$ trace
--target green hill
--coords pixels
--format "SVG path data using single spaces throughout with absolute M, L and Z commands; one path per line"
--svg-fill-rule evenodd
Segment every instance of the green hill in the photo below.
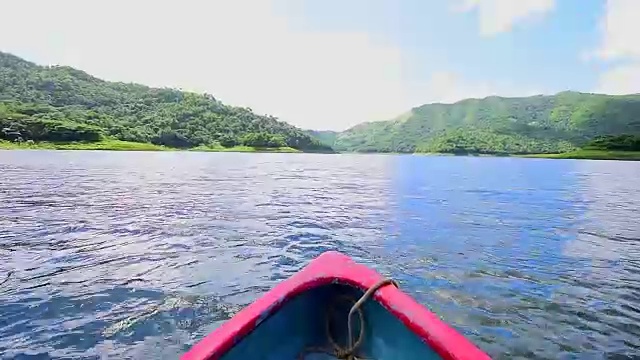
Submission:
M 376 152 L 427 152 L 500 154 L 555 153 L 570 151 L 582 146 L 597 136 L 630 134 L 640 136 L 640 95 L 615 96 L 572 92 L 564 92 L 551 96 L 537 96 L 517 98 L 489 97 L 482 99 L 468 99 L 452 104 L 433 104 L 417 107 L 393 120 L 365 123 L 336 134 L 332 146 L 339 151 Z
M 343 132 L 302 130 L 269 116 L 255 114 L 251 109 L 226 105 L 209 94 L 199 94 L 164 88 L 151 88 L 143 85 L 104 81 L 79 70 L 63 66 L 40 66 L 9 54 L 0 52 L 0 140 L 61 143 L 78 142 L 128 141 L 179 148 L 218 149 L 238 146 L 275 149 L 288 147 L 304 151 L 331 151 L 331 147 L 339 151 L 376 152 L 435 152 L 503 154 L 558 153 L 575 150 L 599 136 L 640 135 L 640 95 L 615 96 L 566 92 L 551 96 L 539 96 L 516 98 L 489 97 L 482 99 L 468 99 L 452 104 L 433 104 L 417 107 L 393 120 L 360 124 Z
M 251 109 L 226 105 L 208 94 L 199 94 L 164 88 L 151 88 L 143 85 L 103 81 L 79 70 L 64 66 L 40 66 L 9 54 L 0 52 L 0 139 L 8 140 L 62 142 L 80 141 L 91 142 L 109 139 L 155 144 L 178 148 L 247 146 L 261 148 L 289 147 L 305 151 L 331 151 L 331 149 L 303 131 L 271 116 L 256 115 Z

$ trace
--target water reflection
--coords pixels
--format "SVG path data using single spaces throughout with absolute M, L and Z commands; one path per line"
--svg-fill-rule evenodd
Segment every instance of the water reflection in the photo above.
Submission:
M 616 300 L 603 294 L 587 296 L 598 284 L 584 279 L 585 274 L 593 272 L 591 262 L 601 257 L 583 253 L 579 259 L 568 253 L 585 234 L 585 229 L 607 220 L 606 216 L 594 223 L 593 202 L 582 192 L 585 179 L 596 179 L 612 184 L 591 162 L 532 160 L 497 158 L 398 157 L 394 186 L 396 210 L 389 231 L 392 235 L 386 245 L 390 253 L 405 258 L 396 274 L 417 298 L 448 321 L 471 337 L 485 349 L 498 358 L 555 358 L 578 353 L 596 355 L 608 350 L 623 355 L 636 347 L 635 329 L 623 318 L 610 319 L 604 314 L 595 315 L 591 312 L 600 310 L 589 305 L 609 301 L 621 304 L 626 300 Z M 626 187 L 608 199 L 612 205 L 628 214 L 613 214 L 619 225 L 628 228 L 632 212 L 637 211 L 637 202 L 629 198 L 629 194 L 638 194 L 637 184 L 626 181 Z M 620 342 L 612 339 L 603 328 L 609 322 L 627 330 Z M 635 171 L 621 165 L 626 173 L 610 175 L 619 178 L 634 178 Z M 608 228 L 603 234 L 617 233 L 616 228 Z M 607 271 L 616 271 L 612 264 L 604 264 Z M 637 236 L 637 231 L 631 230 L 625 234 Z M 618 285 L 626 283 L 618 277 L 615 281 Z M 598 196 L 592 188 L 589 196 Z M 629 244 L 636 252 L 638 244 Z
M 640 178 L 640 166 L 634 162 L 597 161 L 597 162 L 580 162 L 580 170 L 583 175 L 580 180 L 579 189 L 580 195 L 586 209 L 584 216 L 583 226 L 579 230 L 575 240 L 569 243 L 565 249 L 565 253 L 570 256 L 587 258 L 594 261 L 603 260 L 619 260 L 623 258 L 637 258 L 640 250 L 634 243 L 640 236 L 640 223 L 636 220 L 640 219 L 640 190 L 635 180 Z
M 566 315 L 560 318 L 573 321 L 578 329 L 584 329 L 582 336 L 575 334 L 573 341 L 586 347 L 598 343 L 611 355 L 637 355 L 640 351 L 640 286 L 637 279 L 640 274 L 640 225 L 638 221 L 640 214 L 640 190 L 637 183 L 632 180 L 640 177 L 640 164 L 629 162 L 597 161 L 599 162 L 577 162 L 582 175 L 577 189 L 585 208 L 584 216 L 579 226 L 573 229 L 575 236 L 564 248 L 564 254 L 571 257 L 585 265 L 584 270 L 577 274 L 575 272 L 562 274 L 561 278 L 567 284 L 557 296 L 567 302 Z

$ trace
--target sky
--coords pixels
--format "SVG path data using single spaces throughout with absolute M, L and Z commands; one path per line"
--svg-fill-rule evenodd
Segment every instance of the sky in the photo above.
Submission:
M 0 0 L 3 16 L 0 26 L 0 51 L 9 52 L 42 65 L 60 64 L 75 67 L 106 80 L 143 83 L 147 85 L 210 93 L 227 104 L 250 107 L 257 113 L 273 115 L 301 128 L 343 130 L 361 122 L 391 119 L 419 105 L 436 102 L 452 102 L 471 97 L 551 94 L 566 90 L 615 94 L 640 93 L 640 42 L 635 38 L 640 32 L 640 0 L 176 0 Z

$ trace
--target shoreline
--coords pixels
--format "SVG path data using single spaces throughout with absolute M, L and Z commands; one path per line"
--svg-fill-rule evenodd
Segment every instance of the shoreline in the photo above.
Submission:
M 518 157 L 529 158 L 556 159 L 566 159 L 589 160 L 607 160 L 630 161 L 640 161 L 640 151 L 623 151 L 601 150 L 592 150 L 585 149 L 581 150 L 578 150 L 566 153 L 550 154 L 535 154 L 517 155 Z
M 289 147 L 269 148 L 259 148 L 244 146 L 236 146 L 227 148 L 221 147 L 208 147 L 202 146 L 182 149 L 178 148 L 174 148 L 148 143 L 140 143 L 115 140 L 108 140 L 88 143 L 82 142 L 58 143 L 45 142 L 29 143 L 16 143 L 0 140 L 0 150 L 74 150 L 97 151 L 181 151 L 204 152 L 227 152 L 250 153 L 306 153 L 303 151 Z
M 465 154 L 443 153 L 429 153 L 415 152 L 411 153 L 387 152 L 339 152 L 337 153 L 352 154 L 392 155 L 434 156 L 461 157 L 474 157 L 523 158 L 556 159 L 596 160 L 638 161 L 640 161 L 640 151 L 622 151 L 600 150 L 577 150 L 565 153 L 551 153 L 529 154 L 500 154 L 474 153 Z
M 599 150 L 577 150 L 565 153 L 552 153 L 530 154 L 470 154 L 458 155 L 450 153 L 438 154 L 440 153 L 414 153 L 415 155 L 438 156 L 455 156 L 478 157 L 506 157 L 527 158 L 550 159 L 555 159 L 559 160 L 563 159 L 586 160 L 602 160 L 635 161 L 640 161 L 640 151 L 621 151 Z
M 30 143 L 14 143 L 0 139 L 0 150 L 74 150 L 97 151 L 177 151 L 255 153 L 306 153 L 329 154 L 363 154 L 386 155 L 448 156 L 475 157 L 509 157 L 551 159 L 613 160 L 640 161 L 640 151 L 620 151 L 583 149 L 565 153 L 545 154 L 464 154 L 442 153 L 425 153 L 363 152 L 331 152 L 309 151 L 300 150 L 288 147 L 272 148 L 258 148 L 245 146 L 223 147 L 207 147 L 203 146 L 182 149 L 150 144 L 107 139 L 102 141 L 87 143 L 81 142 L 59 143 L 44 142 Z

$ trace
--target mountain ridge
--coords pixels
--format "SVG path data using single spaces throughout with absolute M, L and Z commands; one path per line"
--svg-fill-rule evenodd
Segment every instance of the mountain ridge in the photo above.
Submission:
M 558 153 L 575 150 L 598 136 L 631 134 L 637 136 L 640 132 L 640 108 L 640 94 L 611 95 L 572 91 L 563 91 L 553 95 L 537 95 L 525 97 L 506 97 L 493 95 L 482 98 L 464 99 L 450 104 L 434 103 L 417 106 L 390 120 L 365 122 L 329 136 L 325 134 L 323 142 L 339 151 L 372 152 L 434 152 L 502 154 Z M 334 138 L 333 143 L 326 140 Z

